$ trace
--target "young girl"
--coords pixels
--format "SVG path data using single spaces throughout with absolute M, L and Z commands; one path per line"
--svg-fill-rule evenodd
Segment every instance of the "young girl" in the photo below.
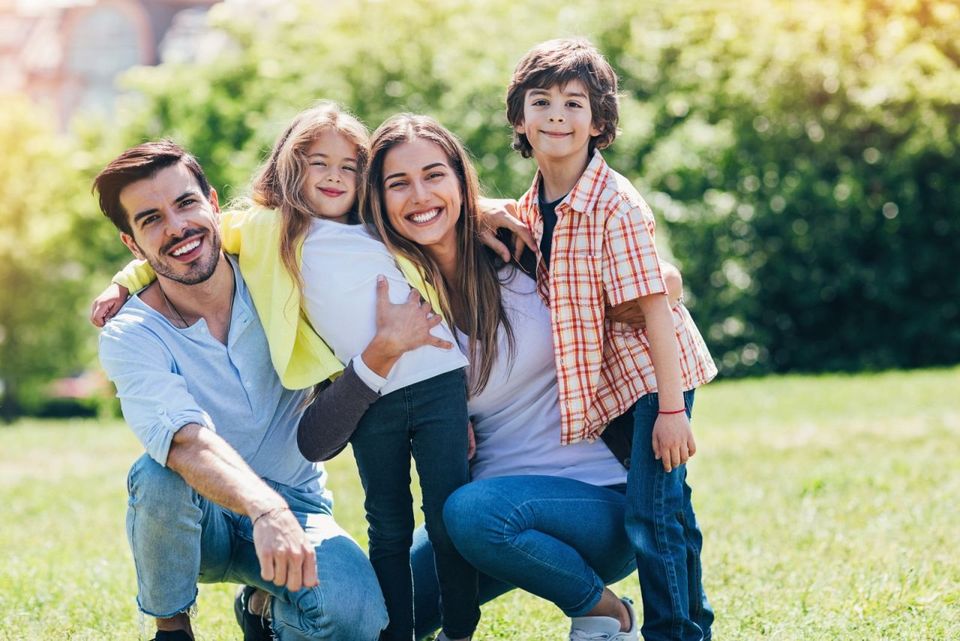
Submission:
M 437 310 L 451 311 L 423 281 L 416 264 L 402 256 L 396 258 L 360 225 L 348 224 L 357 220 L 357 189 L 368 158 L 368 134 L 361 123 L 333 104 L 325 103 L 299 114 L 278 140 L 268 160 L 253 182 L 253 205 L 222 214 L 221 227 L 224 250 L 239 254 L 240 265 L 267 334 L 273 363 L 286 387 L 303 388 L 335 376 L 351 358 L 359 376 L 382 395 L 363 416 L 351 440 L 366 497 L 370 559 L 379 578 L 390 620 L 380 639 L 411 641 L 414 630 L 412 584 L 409 556 L 414 525 L 408 461 L 412 453 L 420 479 L 426 527 L 434 546 L 443 607 L 443 633 L 447 639 L 470 638 L 479 620 L 476 571 L 454 549 L 443 525 L 442 509 L 447 496 L 468 481 L 466 393 L 464 371 L 467 361 L 459 351 L 439 348 L 452 342 L 451 330 L 442 322 L 435 327 L 433 344 L 403 353 L 384 379 L 357 358 L 374 335 L 377 275 L 385 275 L 393 302 L 406 300 L 412 283 Z M 150 277 L 144 265 L 129 266 L 116 281 L 129 290 L 144 286 Z M 303 455 L 313 459 L 309 435 L 299 435 Z M 114 306 L 101 300 L 100 309 Z

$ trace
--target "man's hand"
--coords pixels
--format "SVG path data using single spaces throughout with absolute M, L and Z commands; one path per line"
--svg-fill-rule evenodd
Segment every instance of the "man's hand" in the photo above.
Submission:
M 100 329 L 116 314 L 126 301 L 129 295 L 129 290 L 122 286 L 112 282 L 93 302 L 90 317 L 90 322 Z
M 297 520 L 286 506 L 271 509 L 261 515 L 252 515 L 255 520 L 253 529 L 254 543 L 257 556 L 260 562 L 262 578 L 295 593 L 302 588 L 310 588 L 318 585 L 315 550 Z
M 659 414 L 653 428 L 652 443 L 653 451 L 656 459 L 661 461 L 665 472 L 669 473 L 675 468 L 687 462 L 696 453 L 696 446 L 689 420 L 685 412 L 674 414 Z
M 430 305 L 422 301 L 417 290 L 411 290 L 406 302 L 399 304 L 390 303 L 387 279 L 382 275 L 377 278 L 376 334 L 362 354 L 363 362 L 377 374 L 385 377 L 396 362 L 404 353 L 425 345 L 429 345 L 443 349 L 453 349 L 453 344 L 432 334 L 431 329 L 442 322 L 442 318 L 433 312 Z
M 516 201 L 511 199 L 500 199 L 480 198 L 479 203 L 479 210 L 480 240 L 488 247 L 498 254 L 504 261 L 509 263 L 513 259 L 518 259 L 525 245 L 536 253 L 536 246 L 531 232 L 517 217 L 517 210 Z M 498 239 L 496 233 L 497 229 L 504 229 L 513 233 L 514 247 L 510 248 Z

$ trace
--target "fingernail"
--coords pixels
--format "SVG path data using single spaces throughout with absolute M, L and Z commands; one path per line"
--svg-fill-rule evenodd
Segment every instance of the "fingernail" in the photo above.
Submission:
M 377 278 L 377 282 L 382 284 L 384 282 L 385 278 L 383 275 L 378 275 Z

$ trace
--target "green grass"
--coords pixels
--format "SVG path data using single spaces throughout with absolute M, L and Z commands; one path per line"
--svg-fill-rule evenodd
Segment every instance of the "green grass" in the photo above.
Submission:
M 960 557 L 955 550 L 960 527 L 960 368 L 941 370 L 854 376 L 790 377 L 712 384 L 698 393 L 694 424 L 700 452 L 689 466 L 695 504 L 705 536 L 704 563 L 706 587 L 717 613 L 717 640 L 944 640 L 960 638 Z M 124 535 L 125 473 L 141 449 L 123 424 L 23 422 L 0 430 L 0 640 L 133 639 L 138 635 L 134 572 Z M 536 598 L 516 591 L 485 607 L 477 639 L 564 639 L 568 623 L 557 609 Z M 239 635 L 232 618 L 231 586 L 202 586 L 196 629 L 203 640 L 237 639 Z M 339 521 L 365 544 L 361 496 L 351 457 L 342 455 L 330 465 Z M 635 576 L 615 586 L 618 593 L 639 597 Z

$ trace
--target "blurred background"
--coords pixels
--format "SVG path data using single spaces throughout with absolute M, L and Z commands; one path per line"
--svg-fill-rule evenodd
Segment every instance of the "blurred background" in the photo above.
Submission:
M 430 113 L 462 137 L 475 159 L 487 194 L 517 197 L 528 187 L 535 166 L 510 150 L 503 100 L 513 65 L 527 49 L 546 38 L 585 35 L 607 55 L 621 79 L 621 135 L 605 155 L 613 167 L 633 180 L 658 216 L 658 241 L 684 274 L 687 302 L 725 378 L 792 372 L 850 372 L 948 365 L 960 362 L 960 280 L 952 264 L 960 255 L 960 14 L 959 0 L 749 0 L 548 2 L 541 0 L 346 1 L 210 0 L 0 0 L 0 332 L 0 421 L 27 415 L 112 414 L 117 407 L 96 362 L 96 331 L 86 320 L 90 300 L 129 256 L 90 193 L 91 180 L 104 163 L 131 144 L 170 137 L 194 152 L 223 196 L 243 195 L 251 175 L 291 116 L 319 98 L 336 99 L 373 127 L 398 110 Z

